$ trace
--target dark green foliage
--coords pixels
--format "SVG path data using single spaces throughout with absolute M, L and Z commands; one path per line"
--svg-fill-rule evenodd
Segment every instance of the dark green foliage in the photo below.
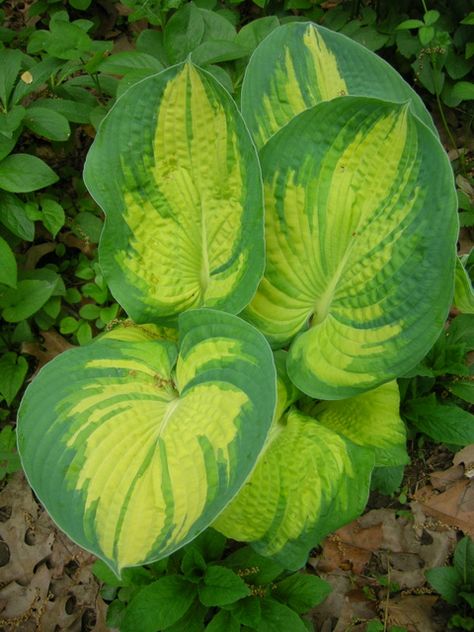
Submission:
M 314 575 L 299 573 L 288 573 L 279 564 L 256 553 L 247 545 L 229 554 L 225 551 L 226 542 L 224 536 L 209 528 L 191 543 L 168 558 L 145 567 L 124 570 L 122 578 L 118 579 L 103 562 L 95 562 L 94 569 L 96 576 L 105 584 L 102 590 L 103 597 L 110 602 L 107 621 L 110 626 L 119 627 L 122 632 L 170 630 L 174 632 L 192 630 L 240 630 L 242 624 L 247 630 L 270 631 L 307 630 L 306 625 L 300 616 L 325 599 L 331 590 L 329 584 Z
M 458 544 L 454 554 L 452 566 L 434 568 L 427 571 L 426 576 L 428 581 L 447 603 L 453 606 L 458 606 L 463 611 L 453 615 L 450 620 L 449 625 L 457 629 L 474 630 L 474 544 L 470 538 L 464 537 Z

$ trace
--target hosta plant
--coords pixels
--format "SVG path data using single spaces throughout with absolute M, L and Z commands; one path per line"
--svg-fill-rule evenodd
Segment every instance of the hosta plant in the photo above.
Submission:
M 68 351 L 47 365 L 29 387 L 19 411 L 18 446 L 28 479 L 55 521 L 78 543 L 96 554 L 116 571 L 165 557 L 194 538 L 209 525 L 294 569 L 302 565 L 309 550 L 327 534 L 360 513 L 366 502 L 373 468 L 397 466 L 407 462 L 396 380 L 420 361 L 438 336 L 453 298 L 456 228 L 456 199 L 450 165 L 422 103 L 391 67 L 363 47 L 313 24 L 292 23 L 274 30 L 257 49 L 248 67 L 241 97 L 242 113 L 214 77 L 187 61 L 133 85 L 118 101 L 104 121 L 87 158 L 84 181 L 107 216 L 100 246 L 101 267 L 113 294 L 133 319 L 83 347 Z

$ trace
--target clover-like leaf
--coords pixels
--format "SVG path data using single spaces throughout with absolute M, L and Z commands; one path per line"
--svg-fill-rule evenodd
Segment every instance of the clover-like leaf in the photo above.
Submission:
M 328 534 L 353 519 L 361 513 L 367 501 L 374 458 L 372 450 L 357 446 L 313 419 L 293 409 L 279 422 L 274 423 L 267 446 L 250 478 L 240 492 L 214 523 L 213 527 L 232 539 L 250 542 L 257 552 L 275 557 L 285 568 L 296 569 L 304 565 L 309 550 L 320 542 Z
M 74 541 L 103 559 L 116 571 L 166 556 L 193 538 L 209 525 L 238 491 L 251 471 L 267 437 L 275 406 L 276 377 L 272 354 L 262 335 L 239 318 L 212 310 L 190 310 L 180 317 L 179 353 L 175 343 L 154 337 L 154 328 L 136 328 L 125 337 L 114 332 L 88 345 L 65 352 L 45 366 L 27 390 L 19 412 L 18 437 L 20 455 L 30 484 L 54 520 Z
M 309 22 L 295 22 L 286 24 L 274 30 L 256 49 L 248 65 L 242 88 L 242 112 L 259 149 L 275 133 L 297 114 L 323 101 L 346 95 L 375 97 L 398 103 L 409 102 L 412 112 L 436 133 L 434 124 L 421 99 L 414 91 L 388 63 L 362 45 L 341 34 Z
M 87 158 L 84 176 L 88 189 L 107 215 L 100 246 L 100 261 L 112 293 L 135 321 L 140 323 L 174 320 L 180 312 L 193 307 L 208 306 L 237 314 L 249 302 L 262 275 L 264 262 L 262 185 L 257 155 L 243 120 L 230 96 L 211 75 L 188 62 L 173 67 L 137 83 L 120 98 L 104 121 Z
M 437 138 L 404 107 L 369 98 L 348 96 L 323 103 L 302 113 L 274 135 L 261 152 L 266 202 L 266 271 L 256 295 L 244 313 L 276 345 L 286 345 L 297 335 L 291 346 L 287 363 L 289 376 L 296 386 L 314 398 L 342 399 L 373 388 L 409 370 L 433 345 L 444 323 L 452 299 L 457 228 L 456 201 L 452 172 L 446 155 Z
M 406 432 L 405 425 L 399 415 L 400 397 L 397 381 L 392 381 L 367 392 L 347 399 L 332 401 L 322 401 L 313 406 L 311 413 L 320 423 L 351 440 L 354 444 L 375 449 L 375 466 L 392 466 L 408 464 L 409 460 L 406 450 Z

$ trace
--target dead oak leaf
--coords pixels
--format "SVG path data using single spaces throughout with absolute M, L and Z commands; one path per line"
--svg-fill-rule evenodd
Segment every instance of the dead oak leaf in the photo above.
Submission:
M 21 349 L 22 353 L 34 356 L 38 361 L 37 369 L 34 375 L 47 363 L 61 353 L 73 347 L 66 339 L 53 329 L 41 332 L 42 342 L 37 341 L 29 343 L 23 343 Z

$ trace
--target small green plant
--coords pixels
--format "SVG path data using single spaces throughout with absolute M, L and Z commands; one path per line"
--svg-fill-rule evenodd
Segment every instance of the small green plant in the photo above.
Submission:
M 5 426 L 0 431 L 0 481 L 4 479 L 6 475 L 11 474 L 21 469 L 20 459 L 16 449 L 16 438 L 14 430 L 11 426 Z
M 453 446 L 464 446 L 474 442 L 474 418 L 469 408 L 474 401 L 473 367 L 466 360 L 468 355 L 474 348 L 474 334 L 472 313 L 460 314 L 450 321 L 449 325 L 440 335 L 434 346 L 421 362 L 401 382 L 403 416 L 420 431 L 427 435 L 433 440 Z M 473 291 L 468 287 L 469 293 Z
M 392 68 L 361 45 L 311 23 L 292 22 L 273 30 L 255 49 L 242 81 L 241 111 L 214 74 L 186 59 L 177 39 L 163 40 L 180 62 L 131 86 L 117 101 L 101 126 L 85 163 L 85 184 L 107 216 L 99 244 L 100 269 L 83 260 L 83 274 L 96 298 L 103 288 L 100 276 L 130 319 L 87 344 L 62 354 L 47 365 L 29 387 L 19 410 L 18 439 L 22 462 L 31 485 L 56 522 L 78 543 L 99 556 L 114 572 L 166 558 L 189 543 L 209 526 L 294 570 L 304 565 L 309 550 L 328 534 L 360 514 L 366 503 L 374 467 L 401 467 L 408 461 L 396 379 L 421 361 L 440 334 L 451 303 L 454 280 L 457 200 L 452 171 L 431 119 L 422 102 Z M 101 308 L 80 307 L 80 318 L 102 318 Z
M 456 606 L 462 610 L 452 615 L 449 622 L 450 629 L 474 631 L 474 544 L 469 537 L 464 537 L 458 544 L 454 554 L 452 566 L 434 568 L 427 571 L 426 576 L 429 583 L 441 596 L 444 601 L 453 606 Z
M 308 629 L 300 616 L 323 601 L 331 590 L 330 585 L 315 575 L 287 572 L 277 563 L 259 555 L 247 546 L 230 552 L 226 547 L 226 538 L 209 528 L 191 543 L 169 557 L 150 565 L 125 570 L 120 581 L 102 561 L 95 562 L 93 571 L 104 584 L 101 594 L 108 603 L 107 624 L 124 632 L 157 632 L 165 629 L 174 632 L 186 632 L 191 629 L 215 631 L 240 629 L 242 624 L 248 631 L 267 629 L 276 632 L 303 632 Z

